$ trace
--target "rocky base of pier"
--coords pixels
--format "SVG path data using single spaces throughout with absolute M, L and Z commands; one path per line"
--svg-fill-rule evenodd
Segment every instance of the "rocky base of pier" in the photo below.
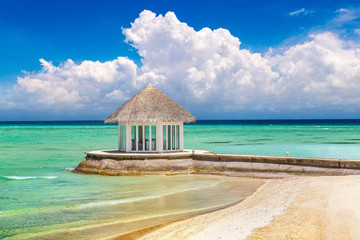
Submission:
M 233 154 L 219 154 L 208 151 L 196 150 L 187 150 L 183 152 L 158 154 L 156 153 L 143 154 L 127 153 L 118 152 L 113 150 L 98 151 L 86 152 L 87 155 L 80 164 L 76 167 L 75 172 L 90 174 L 115 175 L 145 175 L 168 174 L 213 174 L 235 176 L 276 177 L 285 177 L 293 174 L 318 175 L 360 175 L 360 160 L 354 160 L 323 158 L 288 157 L 276 156 L 247 155 Z

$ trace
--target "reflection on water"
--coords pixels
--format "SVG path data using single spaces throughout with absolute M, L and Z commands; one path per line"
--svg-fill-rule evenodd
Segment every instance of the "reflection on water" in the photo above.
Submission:
M 173 220 L 187 217 L 213 210 L 240 200 L 254 191 L 265 181 L 259 179 L 223 177 L 219 176 L 197 175 L 158 176 L 136 177 L 115 177 L 87 176 L 79 175 L 79 178 L 87 177 L 87 184 L 92 183 L 92 187 L 88 186 L 84 192 L 79 184 L 77 190 L 79 198 L 77 199 L 72 185 L 73 192 L 68 192 L 64 188 L 61 197 L 57 199 L 50 199 L 48 194 L 39 189 L 37 199 L 34 199 L 34 204 L 25 208 L 15 209 L 0 214 L 0 237 L 35 239 L 77 239 L 81 238 L 94 239 L 117 235 L 138 229 Z M 55 181 L 61 181 L 61 177 L 66 184 L 66 176 L 60 176 Z M 105 183 L 109 185 L 105 188 L 101 188 Z M 40 178 L 33 181 L 41 181 L 45 179 Z M 87 193 L 88 197 L 84 197 Z

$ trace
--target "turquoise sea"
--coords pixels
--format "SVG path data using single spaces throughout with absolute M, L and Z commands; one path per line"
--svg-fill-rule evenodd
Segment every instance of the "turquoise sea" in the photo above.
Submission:
M 232 204 L 251 194 L 264 181 L 257 179 L 195 175 L 120 177 L 77 174 L 70 172 L 84 157 L 84 151 L 100 149 L 113 149 L 117 147 L 117 125 L 105 125 L 100 121 L 86 122 L 0 122 L 0 239 L 102 239 L 173 220 L 184 218 L 210 211 Z M 184 126 L 185 148 L 212 150 L 216 152 L 229 153 L 275 155 L 285 155 L 287 151 L 292 156 L 341 158 L 360 159 L 360 120 L 264 120 L 260 121 L 202 121 Z

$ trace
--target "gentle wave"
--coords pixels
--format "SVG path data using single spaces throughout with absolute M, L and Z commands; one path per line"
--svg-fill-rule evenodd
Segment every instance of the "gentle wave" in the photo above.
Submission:
M 178 191 L 169 192 L 161 194 L 151 195 L 136 197 L 122 199 L 116 200 L 104 201 L 98 202 L 94 202 L 83 204 L 82 204 L 78 207 L 82 208 L 95 207 L 110 205 L 113 205 L 126 203 L 145 200 L 154 199 L 167 196 L 184 192 L 187 192 L 215 186 L 219 184 L 221 182 L 210 185 L 195 188 L 191 188 Z
M 161 195 L 153 195 L 137 197 L 122 199 L 118 200 L 114 200 L 98 202 L 93 202 L 85 204 L 81 204 L 80 207 L 81 208 L 93 207 L 100 206 L 109 205 L 113 205 L 125 203 L 137 201 L 152 199 L 158 198 L 164 196 L 168 194 L 162 194 L 164 195 L 159 194 Z
M 71 171 L 75 170 L 75 168 L 73 167 L 68 167 L 70 168 L 65 168 L 66 170 Z
M 15 180 L 20 180 L 35 179 L 54 179 L 58 177 L 59 176 L 4 176 L 4 178 Z

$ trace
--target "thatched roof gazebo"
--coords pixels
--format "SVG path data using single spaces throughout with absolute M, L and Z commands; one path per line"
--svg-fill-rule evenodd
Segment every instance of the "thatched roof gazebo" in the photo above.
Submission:
M 150 84 L 135 95 L 116 110 L 105 119 L 105 123 L 118 123 L 119 127 L 119 146 L 117 150 L 127 152 L 158 152 L 183 151 L 183 123 L 195 122 L 196 118 L 177 103 Z

